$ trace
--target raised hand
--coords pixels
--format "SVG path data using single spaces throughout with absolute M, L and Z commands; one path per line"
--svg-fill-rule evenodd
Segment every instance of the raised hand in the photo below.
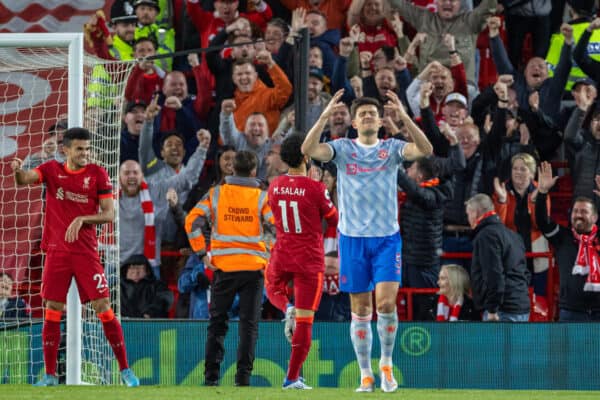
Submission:
M 571 45 L 574 43 L 573 31 L 573 27 L 567 23 L 563 23 L 560 28 L 560 31 L 563 35 L 565 39 L 565 43 Z
M 368 51 L 363 51 L 359 53 L 360 64 L 362 69 L 368 69 L 372 68 L 370 63 L 373 57 L 372 53 Z
M 361 77 L 355 75 L 351 78 L 350 79 L 350 84 L 354 92 L 356 98 L 360 98 L 364 96 L 363 89 L 363 81 Z
M 236 108 L 236 104 L 234 99 L 226 99 L 222 101 L 221 106 L 221 112 L 227 116 L 234 112 L 235 108 Z
M 150 103 L 147 107 L 145 111 L 145 116 L 144 116 L 146 121 L 153 121 L 155 117 L 160 113 L 161 107 L 157 104 L 158 102 L 158 94 L 155 94 Z
M 533 91 L 529 96 L 528 101 L 532 111 L 537 112 L 539 108 L 539 92 L 537 91 Z
M 540 166 L 538 169 L 538 189 L 539 193 L 546 194 L 554 185 L 558 179 L 558 176 L 553 177 L 552 172 L 552 168 L 549 162 L 545 161 L 540 164 Z
M 291 28 L 290 30 L 292 34 L 296 34 L 303 28 L 307 27 L 305 20 L 306 15 L 307 11 L 303 8 L 296 8 L 292 13 Z
M 10 163 L 10 166 L 13 172 L 17 171 L 22 169 L 23 162 L 24 161 L 16 157 L 12 159 Z
M 450 52 L 454 52 L 456 50 L 455 47 L 455 39 L 454 35 L 447 33 L 443 36 L 443 44 L 447 47 Z
M 392 18 L 389 22 L 390 25 L 394 31 L 394 32 L 398 38 L 402 38 L 404 36 L 403 27 L 403 23 L 398 12 L 394 12 Z
M 256 61 L 261 64 L 263 64 L 270 68 L 271 67 L 276 63 L 273 60 L 272 55 L 268 50 L 264 49 L 260 51 L 259 51 L 256 56 Z
M 365 38 L 365 34 L 361 30 L 359 25 L 355 23 L 351 28 L 349 32 L 349 37 L 353 42 L 354 44 L 362 42 L 364 42 Z
M 504 74 L 499 76 L 497 81 L 504 83 L 507 87 L 508 87 L 512 86 L 514 82 L 514 78 L 512 74 Z
M 175 189 L 171 187 L 172 188 L 169 188 L 166 194 L 166 199 L 170 207 L 175 207 L 178 203 L 178 195 Z
M 178 97 L 174 96 L 170 96 L 165 99 L 165 101 L 164 106 L 170 108 L 177 110 L 181 109 L 182 105 L 181 101 Z
M 505 183 L 500 181 L 498 177 L 495 177 L 493 181 L 494 189 L 497 196 L 499 202 L 501 203 L 505 203 L 507 199 L 507 191 Z
M 450 126 L 447 122 L 443 121 L 440 121 L 439 126 L 440 131 L 444 137 L 445 137 L 451 146 L 458 144 L 458 139 L 456 134 L 456 130 Z
M 340 40 L 339 45 L 339 55 L 346 58 L 350 56 L 354 48 L 354 44 L 353 40 L 349 37 L 345 37 Z
M 519 126 L 520 138 L 520 144 L 523 145 L 528 145 L 531 137 L 529 129 L 525 123 L 521 123 Z
M 489 30 L 489 34 L 490 38 L 497 36 L 498 36 L 501 25 L 501 21 L 499 17 L 489 17 L 487 20 L 487 25 Z
M 340 100 L 344 93 L 344 89 L 341 89 L 336 92 L 327 105 L 321 114 L 321 118 L 323 118 L 328 119 L 333 112 L 336 107 L 340 104 Z
M 199 147 L 206 149 L 208 149 L 210 145 L 211 139 L 211 135 L 209 131 L 205 129 L 201 129 L 197 131 L 196 135 L 199 143 Z
M 591 31 L 596 30 L 600 28 L 600 17 L 597 17 L 588 25 L 587 30 Z
M 200 65 L 200 63 L 199 58 L 197 53 L 191 53 L 187 55 L 188 62 L 192 68 L 193 68 Z
M 404 106 L 396 93 L 392 90 L 388 90 L 386 93 L 387 98 L 389 99 L 387 103 L 386 104 L 392 105 L 398 114 L 400 118 L 404 118 L 408 115 Z

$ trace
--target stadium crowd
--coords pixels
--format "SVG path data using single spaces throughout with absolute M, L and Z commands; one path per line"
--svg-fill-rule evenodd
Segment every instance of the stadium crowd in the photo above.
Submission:
M 92 50 L 99 58 L 137 61 L 125 88 L 120 151 L 119 198 L 122 316 L 207 319 L 213 273 L 193 251 L 185 231 L 186 216 L 213 187 L 234 174 L 233 163 L 236 152 L 253 151 L 258 161 L 256 178 L 265 191 L 274 178 L 288 171 L 279 154 L 282 141 L 293 133 L 296 116 L 293 109 L 294 45 L 303 27 L 310 32 L 307 127 L 314 126 L 336 91 L 344 89 L 342 101 L 330 115 L 320 142 L 358 136 L 349 107 L 356 98 L 373 97 L 381 104 L 379 140 L 413 141 L 413 137 L 387 92 L 395 93 L 433 146 L 433 155 L 405 164 L 398 170 L 398 196 L 402 246 L 402 287 L 439 289 L 437 294 L 415 296 L 413 316 L 420 320 L 477 320 L 500 312 L 547 320 L 550 258 L 525 257 L 525 252 L 555 251 L 560 275 L 560 320 L 600 320 L 600 266 L 598 261 L 597 212 L 600 202 L 600 109 L 596 101 L 600 70 L 600 20 L 594 0 L 482 0 L 129 0 L 115 0 L 109 18 L 97 12 L 83 28 Z M 315 320 L 350 321 L 350 303 L 347 293 L 340 292 L 336 226 L 323 228 L 326 266 L 322 301 Z M 27 170 L 49 159 L 63 160 L 60 141 L 67 124 L 58 120 L 44 141 L 43 150 L 25 159 Z M 551 202 L 556 180 L 547 161 L 567 160 L 568 170 L 560 182 L 571 181 L 574 203 Z M 87 89 L 87 107 L 107 107 L 98 93 L 110 89 L 110 71 L 98 66 Z M 325 184 L 337 206 L 337 170 L 335 164 L 313 162 L 308 176 Z M 516 234 L 502 233 L 502 245 L 480 239 L 500 222 Z M 146 56 L 207 47 L 205 52 L 148 61 Z M 284 317 L 265 298 L 261 316 L 266 319 Z M 469 258 L 448 259 L 443 253 L 473 253 L 474 237 L 481 247 L 475 249 L 472 269 Z M 2 307 L 20 308 L 17 301 L 0 299 Z M 234 302 L 228 314 L 235 319 L 239 309 Z M 361 207 L 388 207 L 384 204 L 365 204 Z M 559 228 L 549 215 L 566 225 Z M 478 193 L 490 196 L 471 201 Z M 210 240 L 210 227 L 202 232 Z M 200 145 L 211 138 L 208 149 Z

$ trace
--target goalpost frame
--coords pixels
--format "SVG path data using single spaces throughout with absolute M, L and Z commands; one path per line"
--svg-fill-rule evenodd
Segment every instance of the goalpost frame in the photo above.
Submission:
M 83 99 L 84 79 L 83 70 L 84 58 L 83 33 L 5 33 L 0 36 L 0 47 L 25 47 L 29 48 L 42 47 L 68 47 L 68 127 L 74 127 L 83 126 Z M 66 371 L 66 384 L 71 385 L 77 385 L 82 383 L 81 376 L 82 352 L 82 309 L 75 281 L 73 279 L 68 293 L 67 302 Z

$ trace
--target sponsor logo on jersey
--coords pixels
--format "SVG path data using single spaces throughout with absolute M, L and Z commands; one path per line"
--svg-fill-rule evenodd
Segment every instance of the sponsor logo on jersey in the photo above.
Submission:
M 64 200 L 64 191 L 62 187 L 59 187 L 57 190 L 56 194 L 56 198 L 59 200 Z

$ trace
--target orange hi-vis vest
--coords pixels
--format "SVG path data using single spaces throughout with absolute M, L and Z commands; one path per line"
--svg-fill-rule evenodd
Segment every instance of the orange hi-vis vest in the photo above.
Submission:
M 190 211 L 185 220 L 185 229 L 193 250 L 200 254 L 206 252 L 206 242 L 200 226 L 193 223 L 200 217 L 209 221 L 212 227 L 210 248 L 211 261 L 214 266 L 225 272 L 262 270 L 266 265 L 269 255 L 263 232 L 263 222 L 274 224 L 274 219 L 267 201 L 267 193 L 259 188 L 227 183 L 210 189 L 208 194 Z

